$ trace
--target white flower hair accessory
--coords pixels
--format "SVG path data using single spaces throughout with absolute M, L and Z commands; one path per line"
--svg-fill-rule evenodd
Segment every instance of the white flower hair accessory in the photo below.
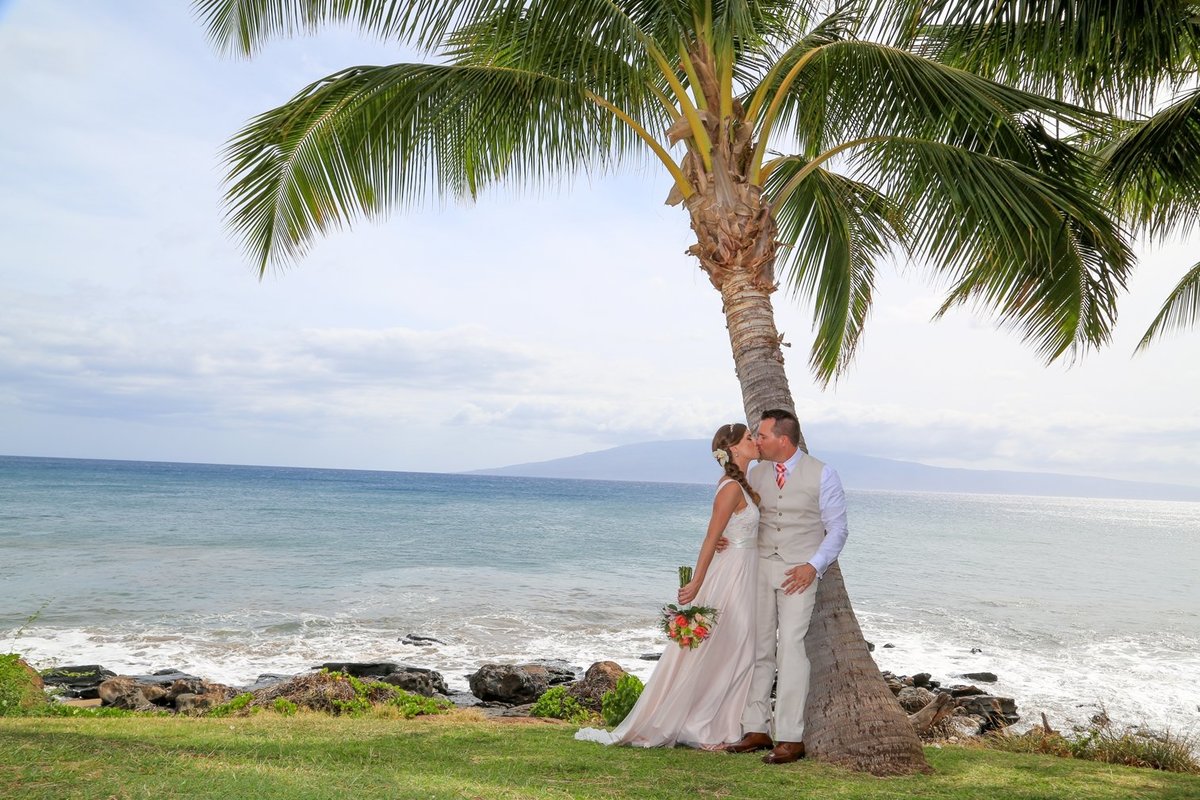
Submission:
M 727 451 L 723 449 L 718 449 L 713 451 L 712 455 L 723 468 L 729 461 L 729 455 Z

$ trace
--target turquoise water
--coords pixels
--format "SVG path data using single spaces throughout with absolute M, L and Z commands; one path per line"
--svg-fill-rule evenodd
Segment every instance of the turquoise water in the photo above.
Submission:
M 636 657 L 661 648 L 654 612 L 673 595 L 676 565 L 692 562 L 707 520 L 712 490 L 703 486 L 381 472 L 0 457 L 0 649 L 19 649 L 41 665 L 97 662 L 123 672 L 175 667 L 231 683 L 250 683 L 259 673 L 299 670 L 324 660 L 398 660 L 442 670 L 451 686 L 465 687 L 464 675 L 485 661 L 559 657 L 580 668 L 608 657 L 645 676 L 653 665 Z M 1200 503 L 850 491 L 851 538 L 841 561 L 851 597 L 881 667 L 899 672 L 929 671 L 942 678 L 985 669 L 1001 675 L 998 691 L 1016 697 L 1027 717 L 1045 709 L 1055 718 L 1085 719 L 1102 703 L 1114 718 L 1183 730 L 1200 729 L 1200 586 Z M 417 648 L 399 641 L 407 632 L 436 637 L 443 643 Z

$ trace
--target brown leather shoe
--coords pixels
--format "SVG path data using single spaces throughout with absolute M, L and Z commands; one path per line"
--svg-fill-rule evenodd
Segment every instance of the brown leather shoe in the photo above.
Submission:
M 780 742 L 768 753 L 763 758 L 764 763 L 771 764 L 780 764 L 793 762 L 804 757 L 805 753 L 805 748 L 803 742 Z
M 773 743 L 769 735 L 762 732 L 751 732 L 744 735 L 742 739 L 732 744 L 728 745 L 724 748 L 725 752 L 734 753 L 744 753 L 767 749 L 771 748 Z

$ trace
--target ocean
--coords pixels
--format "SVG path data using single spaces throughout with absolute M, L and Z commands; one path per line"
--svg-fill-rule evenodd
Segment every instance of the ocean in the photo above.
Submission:
M 23 652 L 37 667 L 97 663 L 124 674 L 172 668 L 235 685 L 251 684 L 260 673 L 297 673 L 325 661 L 396 661 L 440 670 L 452 689 L 466 690 L 466 675 L 483 663 L 557 658 L 579 669 L 608 658 L 646 679 L 655 664 L 639 657 L 665 646 L 655 626 L 658 608 L 674 598 L 677 565 L 693 563 L 707 522 L 713 488 L 700 485 L 11 457 L 0 457 L 0 652 Z M 1116 722 L 1200 735 L 1200 503 L 849 490 L 850 539 L 840 561 L 851 599 L 880 667 L 901 674 L 927 672 L 946 683 L 965 672 L 991 671 L 1000 676 L 992 691 L 1016 699 L 1021 717 L 1032 723 L 1043 710 L 1057 728 L 1085 722 L 1102 708 Z M 439 640 L 422 646 L 402 642 L 409 633 Z

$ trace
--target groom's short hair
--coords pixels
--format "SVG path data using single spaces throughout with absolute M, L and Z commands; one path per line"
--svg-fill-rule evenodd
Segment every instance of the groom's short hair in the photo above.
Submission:
M 778 436 L 786 436 L 793 445 L 797 445 L 800 437 L 800 427 L 798 419 L 793 413 L 782 409 L 772 409 L 762 412 L 761 420 L 771 419 L 775 420 L 774 433 Z

